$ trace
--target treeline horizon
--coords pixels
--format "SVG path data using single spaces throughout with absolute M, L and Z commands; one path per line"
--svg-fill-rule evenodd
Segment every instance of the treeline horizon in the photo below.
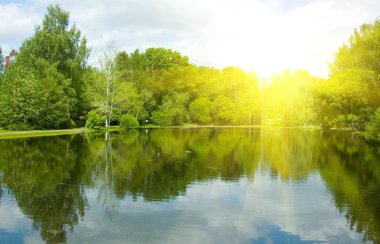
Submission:
M 100 59 L 100 67 L 91 67 L 87 62 L 90 52 L 86 39 L 74 25 L 70 25 L 69 12 L 61 9 L 59 5 L 50 5 L 47 9 L 42 25 L 36 27 L 33 35 L 25 40 L 21 46 L 19 56 L 9 69 L 5 70 L 4 59 L 0 49 L 0 127 L 10 130 L 51 129 L 60 129 L 84 126 L 86 120 L 88 128 L 98 128 L 121 124 L 128 128 L 146 124 L 168 126 L 189 123 L 204 125 L 269 125 L 292 126 L 319 126 L 323 129 L 329 129 L 333 127 L 348 127 L 359 131 L 367 130 L 367 138 L 380 141 L 380 21 L 376 20 L 373 24 L 364 24 L 337 50 L 334 60 L 330 65 L 330 73 L 328 79 L 312 76 L 307 70 L 289 70 L 273 75 L 268 83 L 259 85 L 259 80 L 254 72 L 248 73 L 237 67 L 227 67 L 221 70 L 215 68 L 199 66 L 189 63 L 189 58 L 176 51 L 163 48 L 149 48 L 144 51 L 136 50 L 130 53 L 123 51 L 117 51 L 111 46 Z

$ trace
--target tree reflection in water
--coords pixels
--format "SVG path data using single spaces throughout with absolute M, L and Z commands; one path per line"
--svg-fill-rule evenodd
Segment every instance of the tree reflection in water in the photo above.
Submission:
M 23 213 L 33 220 L 34 228 L 40 231 L 42 239 L 48 242 L 65 242 L 67 230 L 72 231 L 80 218 L 84 218 L 88 203 L 85 189 L 89 188 L 98 190 L 98 201 L 110 218 L 116 215 L 121 200 L 128 196 L 136 199 L 141 196 L 145 201 L 169 201 L 185 194 L 188 187 L 195 182 L 206 182 L 218 179 L 232 183 L 246 177 L 253 183 L 256 174 L 270 172 L 272 179 L 280 179 L 284 182 L 291 181 L 303 182 L 311 175 L 320 174 L 334 200 L 335 205 L 345 216 L 351 227 L 363 235 L 364 240 L 380 241 L 380 180 L 379 149 L 343 132 L 321 133 L 317 131 L 307 131 L 296 129 L 221 128 L 217 129 L 202 128 L 204 129 L 164 129 L 136 130 L 96 136 L 69 136 L 8 140 L 0 140 L 0 197 L 8 194 L 14 197 Z
M 78 160 L 78 155 L 73 146 L 79 138 L 71 137 L 52 137 L 50 138 L 43 138 L 25 139 L 0 141 L 1 154 L 0 163 L 0 169 L 3 173 L 2 182 L 14 197 L 17 201 L 18 205 L 24 214 L 33 220 L 33 227 L 40 231 L 42 239 L 48 243 L 66 242 L 66 230 L 72 230 L 78 222 L 79 218 L 84 216 L 85 208 L 88 204 L 84 190 L 84 186 L 80 184 L 83 170 L 85 170 Z

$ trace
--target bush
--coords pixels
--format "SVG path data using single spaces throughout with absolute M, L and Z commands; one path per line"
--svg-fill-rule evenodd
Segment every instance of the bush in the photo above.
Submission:
M 379 107 L 374 114 L 369 124 L 366 129 L 366 131 L 364 135 L 367 140 L 380 142 L 380 107 Z
M 121 125 L 122 128 L 127 129 L 133 129 L 139 127 L 139 122 L 137 121 L 135 117 L 130 114 L 126 114 L 122 116 L 120 121 Z
M 28 124 L 26 123 L 16 123 L 14 124 L 10 124 L 5 128 L 12 131 L 23 131 L 35 129 Z
M 71 119 L 67 119 L 61 126 L 62 129 L 71 129 L 76 127 L 76 126 L 75 122 Z
M 106 117 L 99 114 L 98 111 L 94 110 L 93 110 L 89 112 L 87 116 L 87 119 L 85 127 L 91 129 L 98 130 L 102 129 L 105 125 L 105 121 Z

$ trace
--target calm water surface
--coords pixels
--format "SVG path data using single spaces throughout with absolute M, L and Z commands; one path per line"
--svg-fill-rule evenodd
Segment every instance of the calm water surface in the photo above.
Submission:
M 209 243 L 343 243 L 380 242 L 380 147 L 369 145 L 345 132 L 332 132 L 323 134 L 319 131 L 305 131 L 301 129 L 206 128 L 202 129 L 156 129 L 133 131 L 108 135 L 84 135 L 5 140 L 0 140 L 0 243 Z

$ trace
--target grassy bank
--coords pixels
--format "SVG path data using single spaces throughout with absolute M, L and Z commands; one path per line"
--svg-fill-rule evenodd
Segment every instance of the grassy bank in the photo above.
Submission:
M 71 135 L 85 133 L 91 133 L 91 130 L 88 129 L 83 127 L 83 128 L 66 129 L 56 130 L 38 130 L 18 131 L 14 131 L 2 130 L 0 127 L 0 139 L 13 139 L 17 138 L 36 137 L 54 136 L 65 135 Z M 110 131 L 117 131 L 121 129 L 117 126 L 112 126 L 107 130 Z
M 55 130 L 40 130 L 20 131 L 14 131 L 0 130 L 0 139 L 11 139 L 16 138 L 35 137 L 52 136 L 63 135 L 67 135 L 84 133 L 86 129 L 82 128 L 75 128 L 75 129 Z

